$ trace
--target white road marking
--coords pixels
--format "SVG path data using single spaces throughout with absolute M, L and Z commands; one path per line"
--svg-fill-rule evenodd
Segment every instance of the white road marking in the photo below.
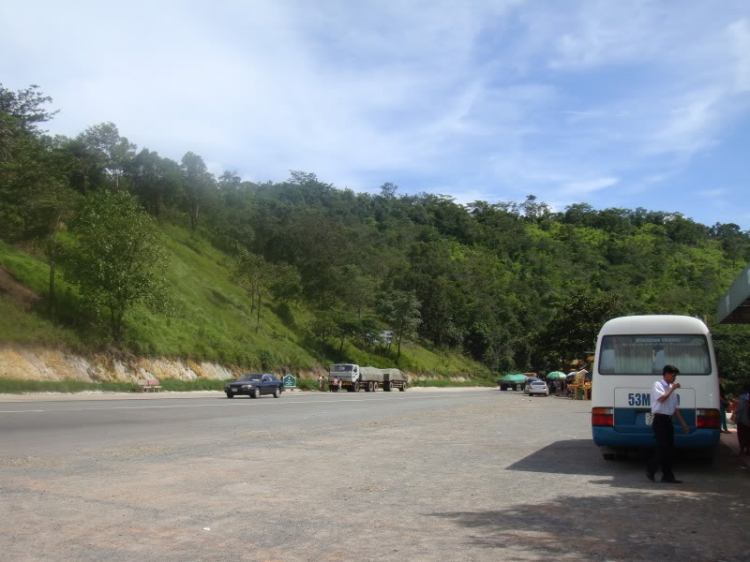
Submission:
M 244 407 L 241 403 L 235 402 L 228 404 L 222 401 L 222 403 L 210 404 L 194 404 L 151 406 L 119 406 L 103 407 L 55 409 L 16 410 L 0 411 L 0 414 L 5 413 L 61 412 L 78 412 L 104 410 L 134 410 L 157 409 L 195 408 L 218 407 Z M 370 398 L 339 400 L 329 400 L 297 402 L 284 401 L 280 402 L 267 400 L 262 401 L 254 401 L 255 407 L 266 402 L 269 404 L 275 404 L 279 406 L 304 405 L 325 403 L 338 404 L 345 404 L 355 402 L 407 400 L 434 399 L 448 398 L 451 395 L 441 396 L 425 396 Z

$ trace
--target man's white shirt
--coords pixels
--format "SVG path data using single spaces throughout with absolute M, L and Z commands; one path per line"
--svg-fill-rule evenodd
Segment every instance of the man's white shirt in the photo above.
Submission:
M 669 389 L 671 385 L 663 379 L 654 383 L 651 393 L 651 413 L 658 414 L 673 415 L 675 410 L 678 406 L 678 400 L 676 391 L 671 394 L 665 401 L 661 402 L 658 399 L 664 395 Z

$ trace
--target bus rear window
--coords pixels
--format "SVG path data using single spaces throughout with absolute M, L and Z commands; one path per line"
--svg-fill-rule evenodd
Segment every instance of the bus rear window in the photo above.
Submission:
M 712 371 L 706 336 L 680 335 L 618 335 L 616 336 L 604 336 L 601 345 L 599 361 L 599 373 L 603 375 L 650 375 L 661 374 L 664 365 L 670 364 L 676 366 L 683 375 L 707 375 Z

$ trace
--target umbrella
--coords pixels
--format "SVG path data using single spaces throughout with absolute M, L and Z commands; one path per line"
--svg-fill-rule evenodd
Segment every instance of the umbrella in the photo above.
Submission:
M 526 381 L 526 376 L 522 374 L 507 374 L 500 378 L 498 382 L 503 382 L 513 384 L 520 384 Z
M 558 371 L 555 371 L 550 373 L 546 376 L 547 381 L 548 380 L 562 380 L 566 379 L 566 374 Z
M 579 373 L 581 371 L 571 371 L 567 376 L 566 378 L 568 383 L 570 383 L 575 379 L 575 375 Z M 589 379 L 593 378 L 592 377 L 591 373 L 584 369 L 582 370 L 586 371 L 583 378 Z

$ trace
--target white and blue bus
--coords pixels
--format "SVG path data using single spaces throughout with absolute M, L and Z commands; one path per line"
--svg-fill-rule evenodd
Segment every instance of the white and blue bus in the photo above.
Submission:
M 720 439 L 719 388 L 717 365 L 710 333 L 706 325 L 697 318 L 672 315 L 647 315 L 615 318 L 605 323 L 598 336 L 592 379 L 592 429 L 594 442 L 600 446 L 605 459 L 612 459 L 628 449 L 655 447 L 655 441 L 651 425 L 651 390 L 655 381 L 661 379 L 663 366 L 670 363 L 680 370 L 677 380 L 681 386 L 677 393 L 680 411 L 689 428 L 689 433 L 685 434 L 680 430 L 675 431 L 675 448 L 700 449 L 707 456 L 711 456 Z

